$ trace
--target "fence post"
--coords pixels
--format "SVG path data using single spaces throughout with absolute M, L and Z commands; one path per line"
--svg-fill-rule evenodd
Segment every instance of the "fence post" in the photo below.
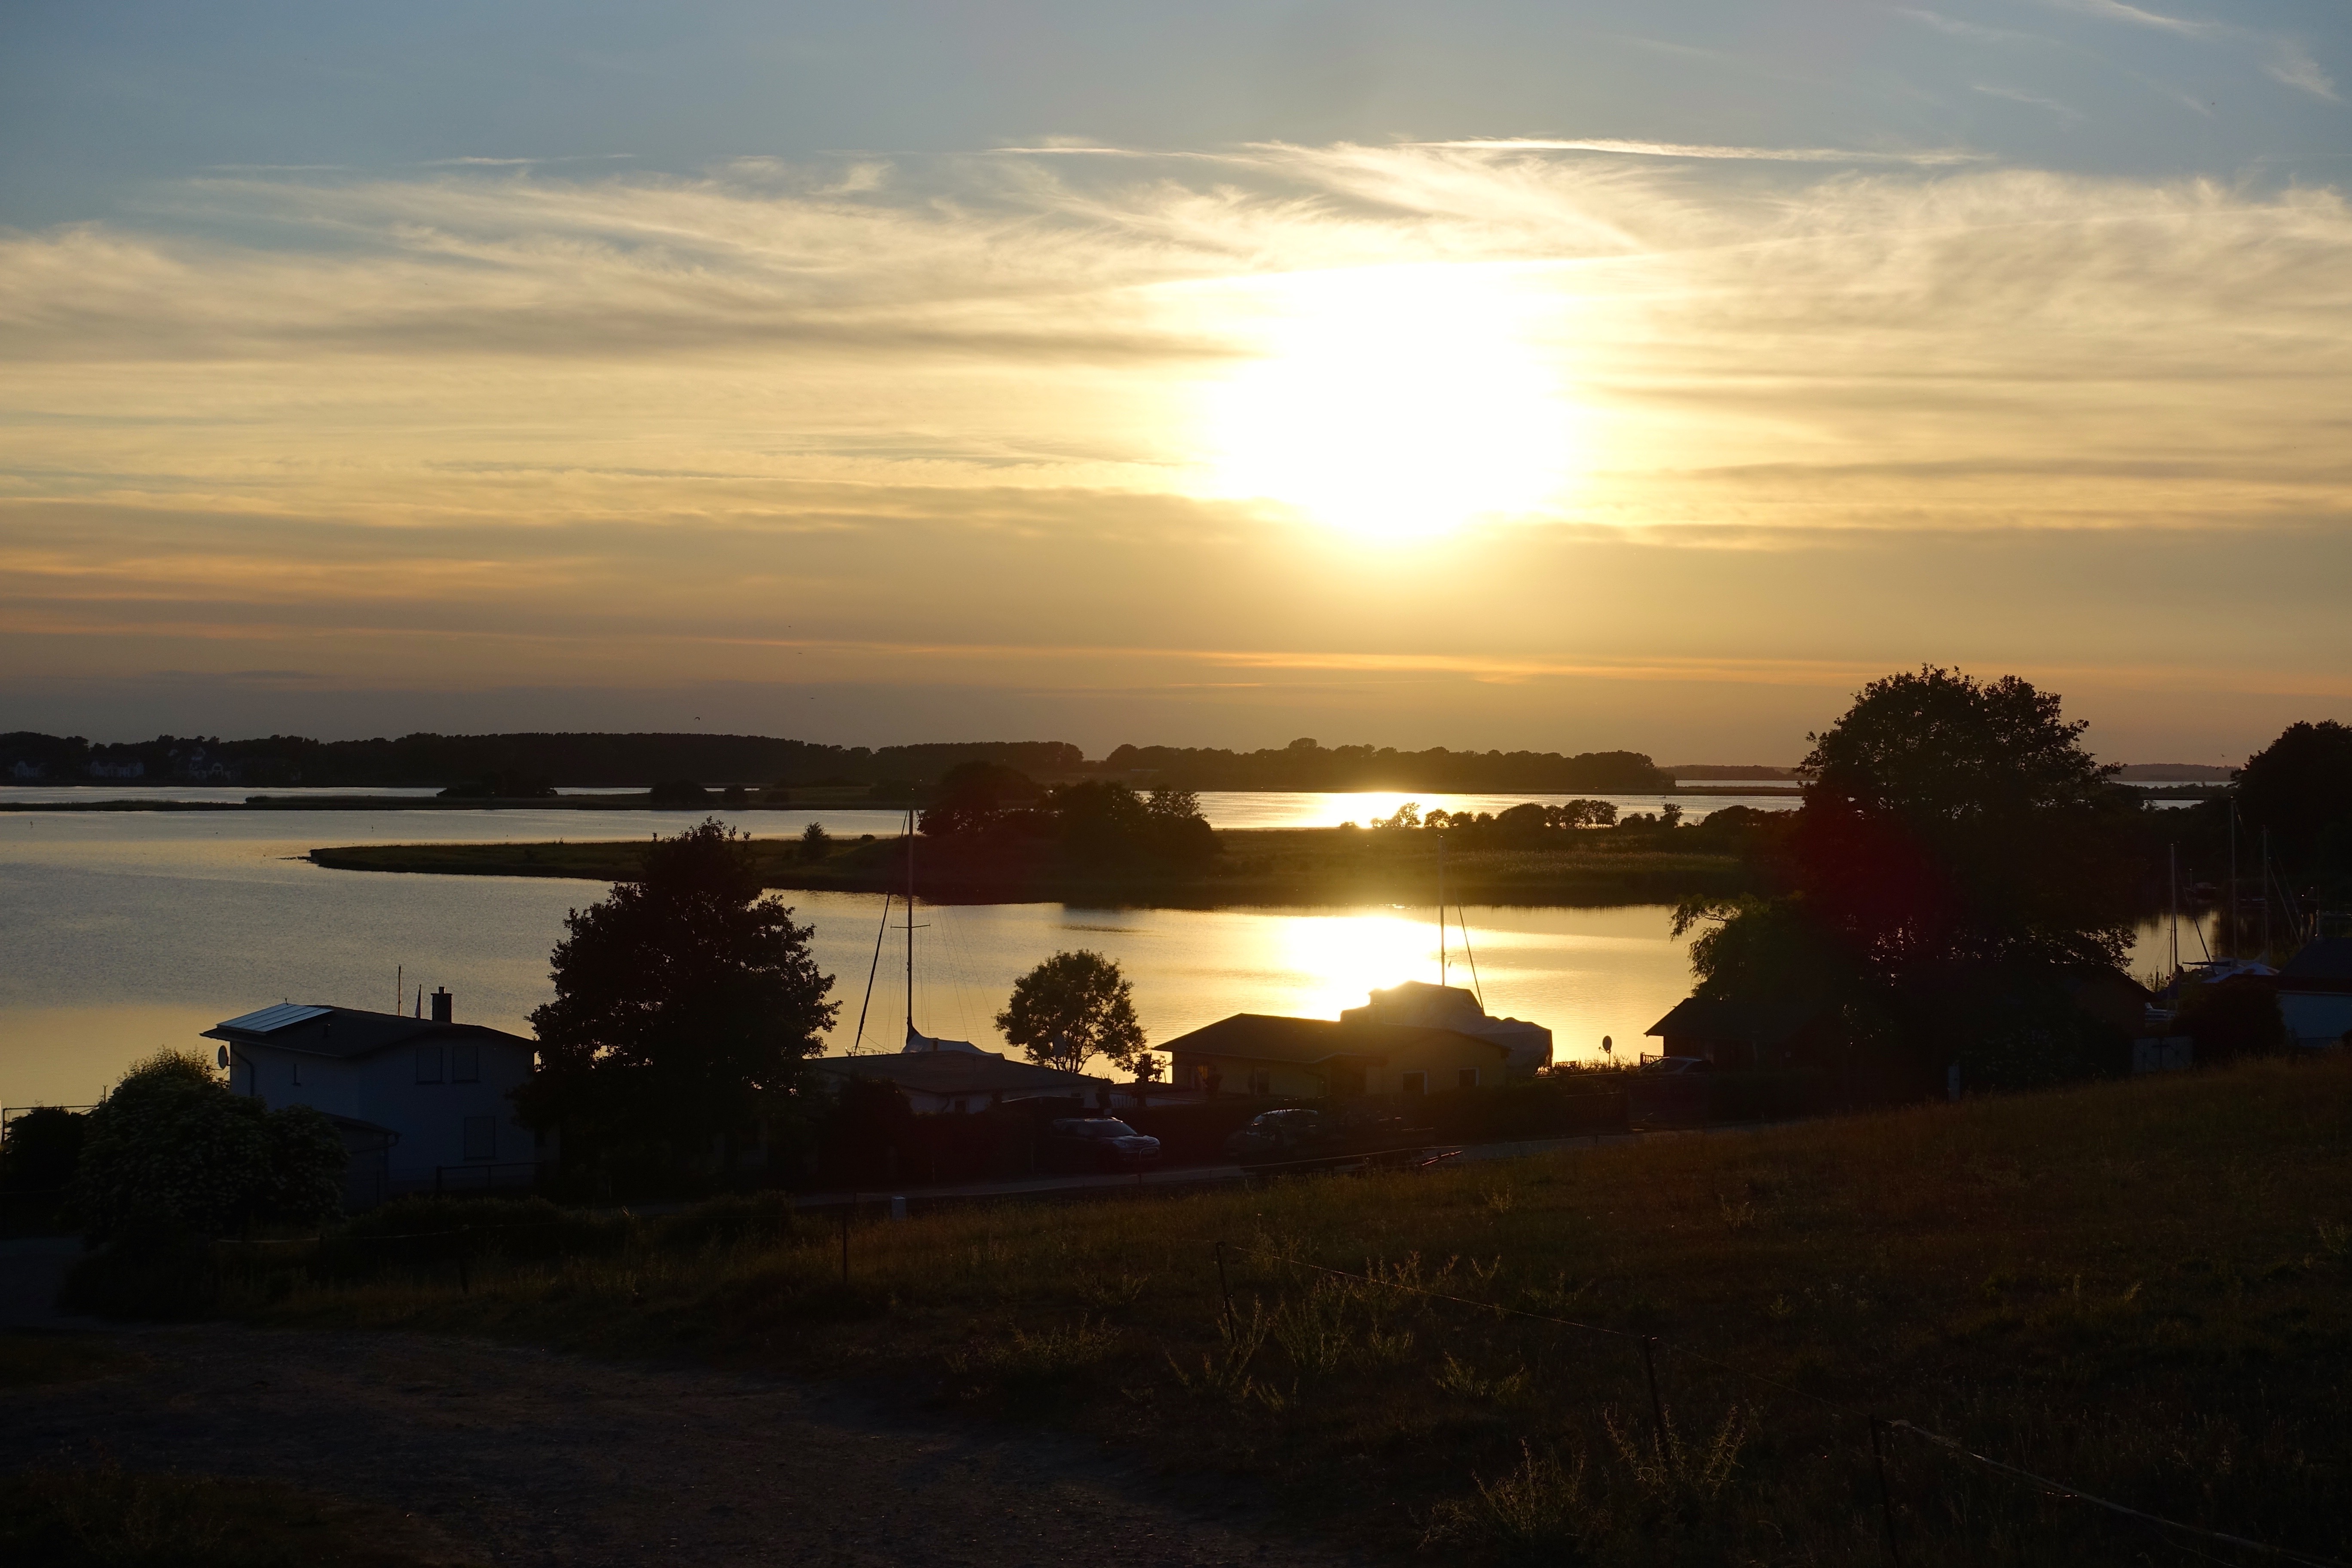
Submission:
M 845 1289 L 849 1283 L 849 1258 L 850 1218 L 855 1201 L 854 1194 L 851 1202 L 844 1205 L 841 1213 L 840 1261 L 842 1285 Z
M 1900 1568 L 1901 1561 L 1885 1465 L 1881 1419 L 1873 1414 L 1869 1419 L 1873 1458 L 1879 1493 L 1888 1560 L 1894 1568 Z
M 1222 1300 L 1224 1327 L 1229 1341 L 1235 1335 L 1235 1321 L 1225 1267 L 1223 1242 L 1221 1238 L 1214 1243 L 1214 1255 Z
M 1664 1445 L 1665 1430 L 1654 1363 L 1654 1348 L 1656 1342 L 1655 1336 L 1643 1336 L 1643 1352 L 1648 1387 L 1654 1415 L 1654 1439 L 1657 1459 L 1663 1470 L 1666 1461 L 1666 1452 Z

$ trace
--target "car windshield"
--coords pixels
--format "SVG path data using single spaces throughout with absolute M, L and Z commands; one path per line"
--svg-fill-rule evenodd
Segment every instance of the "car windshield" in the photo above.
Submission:
M 1076 1129 L 1080 1135 L 1097 1138 L 1111 1138 L 1135 1136 L 1133 1129 L 1118 1120 L 1102 1120 L 1081 1122 Z

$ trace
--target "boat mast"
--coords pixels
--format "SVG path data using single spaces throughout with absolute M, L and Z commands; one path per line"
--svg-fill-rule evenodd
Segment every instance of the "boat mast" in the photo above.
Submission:
M 2178 915 L 2179 911 L 2177 855 L 2177 843 L 2168 846 L 2168 881 L 2170 965 L 2168 981 L 2177 981 L 2179 974 L 2179 952 L 2178 939 Z
M 1444 836 L 1441 833 L 1437 839 L 1438 851 L 1437 859 L 1438 900 L 1437 909 L 1440 942 L 1441 988 L 1447 984 L 1448 974 L 1444 882 L 1444 862 L 1445 847 Z
M 907 841 L 906 944 L 905 990 L 906 999 L 906 1036 L 910 1042 L 915 1033 L 912 1022 L 914 936 L 915 927 L 912 918 L 915 899 L 914 858 L 916 817 L 914 809 L 910 807 L 908 813 Z
M 2229 889 L 2230 957 L 2233 963 L 2241 957 L 2241 942 L 2238 899 L 2237 816 L 2233 800 L 2230 813 L 2230 886 Z

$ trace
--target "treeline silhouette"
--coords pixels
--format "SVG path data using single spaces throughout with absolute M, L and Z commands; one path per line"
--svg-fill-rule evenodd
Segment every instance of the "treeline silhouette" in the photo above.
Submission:
M 1079 747 L 1058 742 L 946 742 L 882 747 L 845 747 L 772 737 L 693 733 L 531 732 L 481 735 L 415 733 L 394 739 L 330 742 L 284 735 L 231 741 L 164 735 L 149 742 L 92 746 L 86 739 L 21 732 L 0 734 L 0 778 L 15 782 L 208 782 L 257 785 L 431 787 L 503 780 L 502 793 L 530 795 L 547 785 L 641 786 L 681 779 L 798 787 L 831 784 L 929 784 L 960 763 L 985 761 L 1046 776 L 1080 772 L 1087 766 Z
M 17 731 L 0 735 L 0 780 L 16 783 L 205 783 L 259 786 L 464 787 L 467 793 L 530 795 L 551 786 L 646 786 L 675 779 L 795 788 L 839 784 L 930 786 L 961 765 L 989 763 L 1038 779 L 1067 782 L 1096 775 L 1147 788 L 1300 791 L 1397 790 L 1473 793 L 1644 792 L 1672 788 L 1673 776 L 1637 752 L 1405 752 L 1364 744 L 1325 748 L 1309 739 L 1259 752 L 1124 745 L 1093 764 L 1077 746 L 1061 742 L 941 742 L 866 748 L 735 734 L 556 732 L 459 735 L 420 732 L 392 739 L 326 742 L 289 734 L 241 740 L 162 735 L 152 741 L 94 745 L 84 738 Z
M 1300 739 L 1285 747 L 1242 752 L 1220 749 L 1121 745 L 1102 761 L 1100 772 L 1119 776 L 1142 775 L 1147 784 L 1197 790 L 1345 791 L 1386 790 L 1465 793 L 1562 792 L 1641 793 L 1673 788 L 1673 776 L 1645 754 L 1623 751 L 1574 754 L 1526 752 L 1454 752 L 1440 747 L 1412 752 L 1361 744 L 1325 748 L 1313 739 Z

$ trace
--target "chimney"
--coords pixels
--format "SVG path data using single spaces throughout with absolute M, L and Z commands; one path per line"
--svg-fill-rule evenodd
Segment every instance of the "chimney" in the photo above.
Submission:
M 432 1021 L 440 1024 L 447 1024 L 453 1022 L 453 995 L 444 988 L 438 986 L 431 995 L 432 1012 Z

